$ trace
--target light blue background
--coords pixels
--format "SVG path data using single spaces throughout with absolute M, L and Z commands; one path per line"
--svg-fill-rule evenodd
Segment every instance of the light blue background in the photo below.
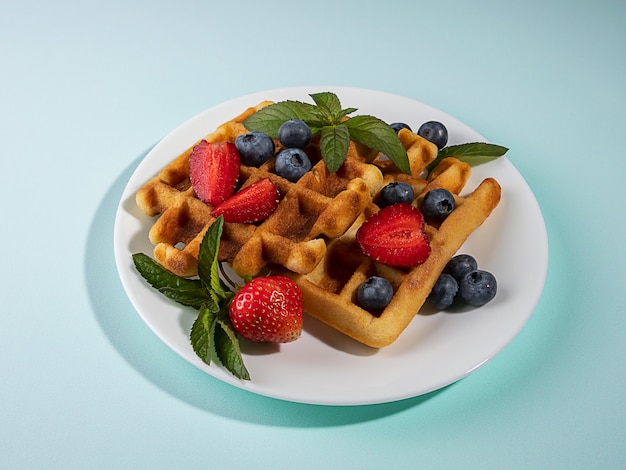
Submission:
M 179 1 L 22 1 L 0 5 L 0 129 L 2 225 L 0 232 L 2 302 L 0 318 L 0 468 L 247 468 L 420 468 L 429 469 L 624 468 L 626 464 L 626 312 L 624 306 L 625 226 L 624 199 L 626 112 L 626 3 L 619 1 L 411 1 L 225 2 Z M 493 141 L 511 147 L 508 156 L 532 187 L 545 217 L 550 243 L 550 264 L 544 293 L 526 328 L 499 356 L 465 379 L 438 392 L 396 403 L 372 406 L 336 408 L 295 404 L 257 396 L 224 384 L 193 368 L 159 341 L 140 320 L 124 294 L 113 262 L 112 229 L 117 202 L 130 174 L 152 145 L 174 128 L 201 110 L 238 96 L 276 87 L 333 84 L 377 89 L 411 97 L 450 113 Z

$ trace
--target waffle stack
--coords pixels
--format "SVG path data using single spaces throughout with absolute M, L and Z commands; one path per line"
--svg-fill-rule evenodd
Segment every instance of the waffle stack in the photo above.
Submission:
M 314 167 L 295 184 L 273 173 L 273 158 L 259 168 L 241 165 L 239 190 L 268 176 L 281 193 L 281 201 L 276 211 L 261 224 L 243 224 L 225 223 L 218 259 L 230 263 L 237 275 L 254 276 L 266 267 L 292 278 L 301 288 L 306 312 L 360 342 L 378 348 L 391 344 L 409 324 L 426 299 L 443 268 L 474 230 L 483 223 L 500 201 L 500 185 L 493 179 L 487 178 L 469 195 L 460 196 L 470 175 L 470 166 L 452 158 L 442 160 L 426 180 L 418 176 L 437 156 L 437 147 L 404 128 L 398 135 L 407 150 L 412 176 L 401 173 L 387 160 L 378 157 L 373 164 L 364 162 L 364 154 L 371 151 L 352 142 L 344 164 L 336 173 L 329 173 L 314 143 L 306 149 Z M 405 181 L 413 187 L 417 207 L 429 189 L 446 188 L 455 195 L 456 208 L 441 225 L 426 225 L 427 231 L 432 252 L 426 262 L 413 269 L 397 269 L 376 262 L 362 254 L 355 240 L 357 230 L 369 216 L 379 210 L 377 203 L 380 190 L 392 181 Z M 192 145 L 137 192 L 137 205 L 149 216 L 159 215 L 149 233 L 156 260 L 173 273 L 183 276 L 196 275 L 199 246 L 206 230 L 214 220 L 210 215 L 212 208 L 198 199 L 189 181 L 189 157 Z M 372 275 L 379 275 L 389 280 L 394 288 L 393 300 L 378 317 L 357 306 L 356 293 L 359 285 Z M 247 132 L 242 123 L 249 116 L 270 102 L 263 102 L 223 125 L 204 139 L 210 142 L 234 142 L 237 136 Z

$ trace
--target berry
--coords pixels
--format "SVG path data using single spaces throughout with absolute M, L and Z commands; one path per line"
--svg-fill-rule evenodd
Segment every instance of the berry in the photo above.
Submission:
M 461 280 L 468 272 L 478 269 L 477 261 L 471 255 L 465 254 L 461 254 L 453 257 L 447 264 L 443 271 L 443 272 L 451 275 L 457 282 Z
M 274 154 L 275 148 L 274 141 L 267 134 L 257 131 L 253 131 L 248 133 L 240 135 L 236 138 L 235 145 L 240 154 L 241 162 L 245 165 L 258 167 L 271 158 Z
M 493 274 L 483 270 L 475 270 L 466 274 L 459 283 L 459 295 L 467 304 L 477 307 L 482 306 L 490 301 L 495 297 L 497 289 L 497 283 Z
M 414 267 L 424 262 L 430 254 L 430 247 L 428 238 L 424 230 L 424 218 L 421 212 L 411 204 L 399 203 L 384 208 L 366 220 L 357 232 L 356 239 L 364 254 L 379 262 L 392 266 L 407 268 Z
M 459 288 L 457 281 L 452 275 L 444 273 L 439 276 L 428 298 L 429 303 L 436 309 L 441 310 L 445 309 L 451 306 L 454 301 Z
M 393 289 L 389 281 L 384 278 L 377 276 L 372 276 L 362 283 L 357 290 L 357 297 L 359 305 L 364 309 L 369 311 L 372 313 L 380 313 L 388 304 L 391 300 L 393 295 Z
M 441 222 L 455 209 L 455 199 L 451 192 L 443 188 L 438 188 L 429 191 L 424 198 L 421 205 L 421 209 L 426 219 L 432 222 Z
M 381 191 L 381 203 L 382 207 L 398 203 L 411 203 L 414 198 L 414 192 L 412 187 L 407 182 L 392 182 L 385 186 Z
M 276 275 L 272 276 L 255 278 L 246 284 L 235 294 L 229 306 L 229 316 L 234 329 L 241 336 L 251 341 L 256 342 L 285 343 L 293 341 L 300 337 L 303 323 L 302 294 L 297 284 L 287 277 Z
M 275 164 L 275 170 L 278 175 L 292 182 L 296 182 L 307 172 L 311 169 L 312 165 L 308 156 L 301 148 L 286 148 L 288 149 L 281 150 L 276 157 Z
M 412 131 L 411 127 L 405 123 L 401 122 L 393 122 L 395 123 L 391 123 L 390 126 L 396 133 L 397 134 L 402 129 L 407 129 L 410 131 Z
M 240 157 L 235 145 L 229 142 L 223 143 L 211 143 L 203 139 L 193 149 L 189 157 L 190 180 L 198 198 L 207 204 L 215 206 L 221 203 L 233 194 L 239 174 Z
M 312 135 L 311 129 L 309 127 L 303 120 L 291 119 L 281 125 L 278 131 L 278 140 L 285 148 L 305 148 L 310 142 Z
M 217 206 L 210 214 L 214 217 L 223 216 L 226 222 L 241 223 L 253 223 L 265 219 L 274 212 L 278 206 L 280 195 L 278 190 L 269 178 L 265 178 L 248 186 L 236 193 L 225 201 Z
M 434 144 L 439 148 L 437 149 L 442 149 L 446 144 L 448 140 L 448 133 L 447 129 L 441 122 L 435 121 L 428 121 L 420 126 L 417 133 L 420 136 L 428 140 Z

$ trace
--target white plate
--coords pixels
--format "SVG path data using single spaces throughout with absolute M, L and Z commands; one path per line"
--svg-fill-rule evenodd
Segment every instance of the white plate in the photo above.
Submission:
M 136 272 L 130 254 L 137 252 L 153 254 L 147 234 L 153 220 L 136 209 L 133 195 L 144 183 L 187 147 L 245 109 L 265 99 L 276 101 L 291 99 L 311 102 L 309 94 L 324 91 L 335 91 L 344 107 L 358 107 L 356 114 L 371 114 L 388 122 L 403 121 L 416 129 L 427 120 L 439 120 L 448 127 L 451 144 L 486 140 L 466 125 L 438 110 L 414 100 L 384 92 L 344 87 L 300 87 L 257 93 L 227 102 L 199 114 L 176 129 L 153 148 L 133 173 L 122 196 L 115 221 L 114 244 L 116 263 L 122 283 L 133 306 L 156 335 L 180 356 L 207 373 L 223 381 L 254 393 L 296 402 L 335 405 L 356 405 L 389 402 L 416 396 L 439 389 L 464 377 L 494 357 L 517 335 L 531 315 L 541 295 L 547 271 L 548 251 L 546 230 L 539 206 L 524 179 L 506 157 L 475 167 L 466 189 L 471 190 L 486 176 L 496 177 L 503 189 L 502 202 L 489 218 L 469 239 L 460 251 L 474 255 L 480 267 L 495 273 L 500 288 L 495 299 L 481 308 L 455 313 L 441 312 L 418 315 L 395 343 L 380 351 L 358 344 L 307 315 L 301 339 L 285 345 L 255 345 L 243 342 L 244 361 L 251 375 L 251 381 L 239 381 L 218 365 L 207 366 L 197 358 L 190 345 L 189 332 L 197 312 L 169 301 L 147 284 Z

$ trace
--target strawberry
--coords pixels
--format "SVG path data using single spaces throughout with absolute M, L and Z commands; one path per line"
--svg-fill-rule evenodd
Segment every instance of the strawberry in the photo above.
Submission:
M 419 209 L 407 203 L 398 203 L 384 208 L 366 220 L 357 232 L 356 239 L 364 254 L 384 264 L 397 267 L 408 268 L 414 267 L 424 262 L 430 254 L 430 247 L 428 238 L 424 230 L 424 218 Z
M 296 283 L 290 279 L 279 275 L 255 278 L 243 286 L 235 295 L 231 301 L 229 308 L 230 319 L 236 332 L 243 337 L 254 342 L 284 343 L 293 341 L 300 337 L 302 329 L 303 319 L 302 294 Z
M 212 206 L 216 206 L 232 195 L 239 175 L 240 157 L 235 145 L 229 142 L 223 143 L 212 143 L 202 140 L 194 147 L 189 157 L 190 173 L 190 181 L 199 199 Z
M 222 214 L 226 222 L 243 223 L 253 223 L 267 218 L 278 206 L 280 194 L 276 187 L 268 177 L 258 181 L 236 193 L 213 209 L 211 216 L 217 217 Z

